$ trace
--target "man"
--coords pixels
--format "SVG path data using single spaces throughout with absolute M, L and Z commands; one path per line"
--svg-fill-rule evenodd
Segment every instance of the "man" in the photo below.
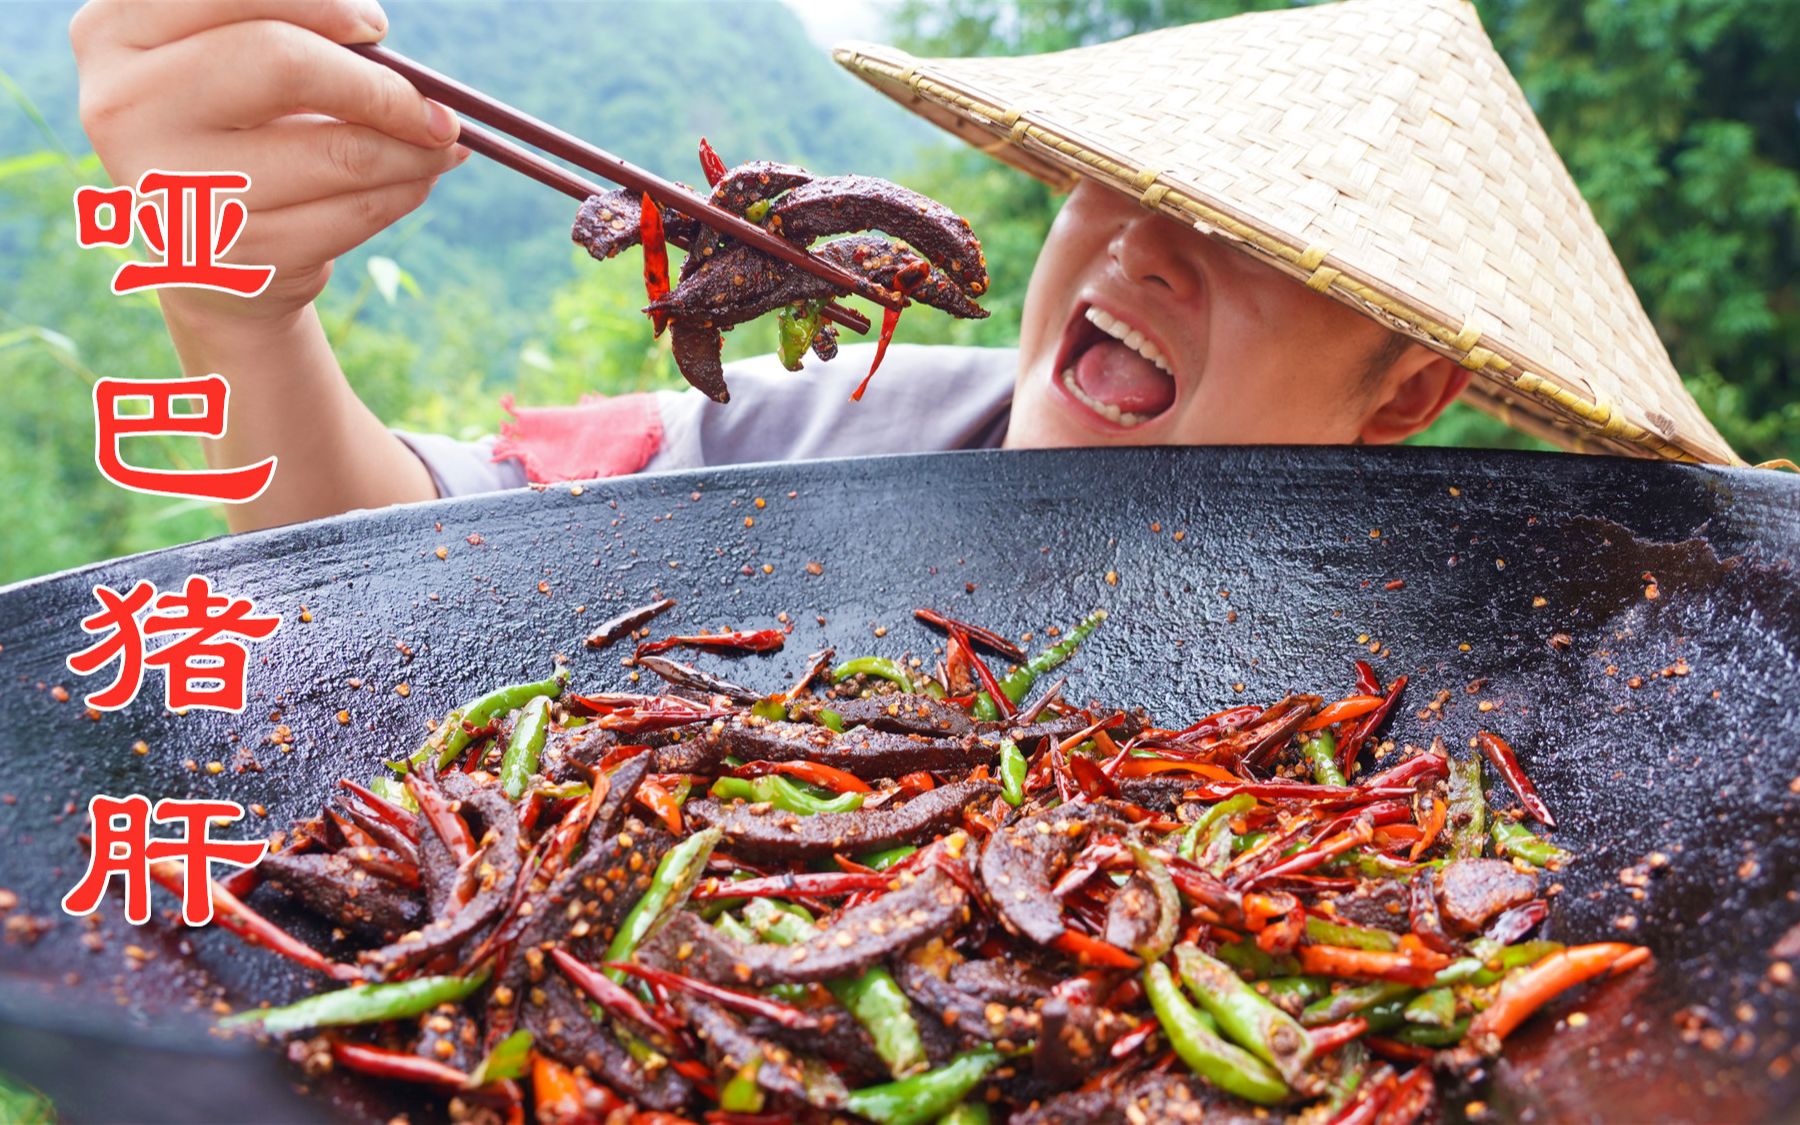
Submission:
M 1485 405 L 1538 412 L 1536 427 L 1592 428 L 1604 447 L 1715 461 L 1732 457 L 1687 397 L 1602 238 L 1471 13 L 1450 1 L 1378 0 L 1243 17 L 1035 59 L 921 61 L 875 47 L 840 50 L 839 60 L 930 119 L 1073 191 L 1037 260 L 1016 350 L 897 348 L 862 404 L 845 404 L 843 368 L 866 369 L 868 352 L 850 347 L 829 367 L 789 376 L 764 360 L 730 369 L 731 405 L 671 392 L 521 412 L 499 439 L 473 445 L 389 431 L 358 399 L 335 362 L 312 305 L 335 258 L 420 205 L 437 177 L 462 162 L 454 117 L 385 69 L 334 45 L 379 40 L 387 22 L 373 0 L 200 0 L 187 4 L 92 0 L 70 28 L 82 79 L 82 121 L 115 182 L 132 182 L 147 167 L 248 171 L 250 220 L 234 258 L 277 266 L 275 283 L 251 302 L 198 291 L 164 290 L 162 309 L 187 373 L 232 373 L 230 432 L 206 451 L 220 465 L 281 457 L 269 490 L 228 513 L 235 530 L 535 481 L 759 460 L 993 446 L 1398 441 L 1424 428 L 1480 373 Z M 1529 165 L 1515 192 L 1479 163 L 1469 136 Z M 1383 35 L 1365 53 L 1323 54 L 1371 28 Z M 1010 110 L 989 95 L 1010 89 L 1027 104 Z M 1518 135 L 1494 135 L 1492 116 Z

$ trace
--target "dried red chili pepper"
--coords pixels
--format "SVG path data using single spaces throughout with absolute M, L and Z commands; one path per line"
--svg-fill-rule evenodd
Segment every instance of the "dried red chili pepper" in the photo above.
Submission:
M 441 1062 L 408 1052 L 391 1050 L 333 1039 L 330 1044 L 333 1060 L 347 1069 L 373 1076 L 433 1086 L 448 1091 L 462 1091 L 466 1086 L 470 1077 L 468 1073 Z
M 726 1009 L 769 1019 L 786 1028 L 808 1030 L 819 1027 L 818 1019 L 788 1004 L 711 984 L 697 979 L 631 962 L 608 962 L 605 966 L 640 978 L 656 986 L 675 991 L 684 991 L 708 1000 Z
M 880 365 L 899 322 L 900 308 L 884 308 L 882 325 L 878 339 L 877 350 L 868 373 L 849 398 L 851 402 L 859 402 Z M 904 268 L 895 275 L 894 283 L 903 296 L 922 284 L 929 278 L 931 271 L 930 263 L 921 261 Z
M 1366 695 L 1385 695 L 1382 685 L 1372 668 L 1366 661 L 1359 659 L 1354 662 L 1356 685 L 1359 692 Z
M 592 648 L 603 648 L 619 640 L 640 628 L 662 613 L 675 606 L 676 602 L 670 598 L 665 598 L 625 611 L 597 626 L 585 639 L 585 646 Z
M 780 774 L 839 792 L 853 792 L 868 793 L 873 791 L 866 781 L 842 769 L 809 761 L 776 761 L 758 760 L 749 762 L 732 770 L 730 776 L 741 778 L 752 778 L 769 774 Z
M 691 896 L 697 900 L 750 897 L 796 897 L 809 896 L 830 897 L 864 891 L 885 890 L 896 881 L 890 873 L 871 872 L 794 872 L 736 881 L 708 878 L 699 883 Z
M 701 137 L 698 146 L 699 161 L 705 178 L 709 187 L 716 187 L 720 181 L 724 179 L 727 172 L 726 165 L 705 137 Z
M 641 200 L 640 221 L 643 255 L 643 272 L 647 297 L 653 304 L 668 295 L 670 289 L 669 264 L 661 209 L 648 193 L 644 193 Z M 655 335 L 660 336 L 667 324 L 666 314 L 654 310 L 651 315 Z
M 1514 751 L 1504 739 L 1490 732 L 1480 731 L 1476 736 L 1479 748 L 1511 787 L 1525 809 L 1546 827 L 1555 828 L 1555 823 L 1547 807 L 1537 793 L 1533 784 L 1524 773 Z
M 1328 704 L 1299 728 L 1303 732 L 1310 732 L 1363 717 L 1383 705 L 1384 697 L 1373 695 L 1354 695 Z
M 1386 721 L 1394 709 L 1408 679 L 1405 674 L 1395 678 L 1383 704 L 1365 716 L 1352 730 L 1339 746 L 1339 768 L 1348 777 L 1352 767 L 1363 745 Z
M 1126 951 L 1101 940 L 1073 930 L 1067 930 L 1053 943 L 1054 947 L 1085 964 L 1124 969 L 1137 969 L 1141 964 L 1140 959 Z
M 320 952 L 268 920 L 240 901 L 216 881 L 208 878 L 207 883 L 216 922 L 252 945 L 262 945 L 278 954 L 339 981 L 361 980 L 363 974 L 358 967 L 331 961 Z M 184 864 L 173 860 L 164 860 L 150 864 L 149 872 L 152 879 L 175 894 L 183 894 L 185 883 Z
M 1015 662 L 1022 662 L 1026 656 L 1021 648 L 1006 638 L 990 630 L 951 618 L 928 608 L 916 608 L 914 612 L 915 618 L 950 632 L 961 632 L 969 639 L 980 643 Z
M 739 652 L 767 652 L 779 650 L 785 643 L 788 634 L 778 628 L 765 630 L 671 636 L 639 644 L 635 653 L 636 658 L 659 653 L 681 646 Z
M 567 978 L 609 1013 L 648 1029 L 670 1035 L 675 1034 L 678 1028 L 661 1019 L 629 991 L 604 974 L 582 963 L 560 946 L 553 946 L 550 950 L 551 957 Z

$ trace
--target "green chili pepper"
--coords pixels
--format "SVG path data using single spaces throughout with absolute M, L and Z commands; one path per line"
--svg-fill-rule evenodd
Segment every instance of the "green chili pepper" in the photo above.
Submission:
M 927 679 L 921 690 L 923 694 L 934 699 L 941 700 L 946 699 L 948 694 L 943 686 L 934 679 Z
M 1406 985 L 1392 982 L 1376 982 L 1350 987 L 1311 1003 L 1302 1012 L 1299 1019 L 1303 1026 L 1312 1027 L 1335 1023 L 1365 1012 L 1377 1005 L 1396 1000 L 1409 1000 L 1417 991 Z
M 1042 675 L 1060 666 L 1072 657 L 1079 646 L 1107 617 L 1106 610 L 1097 610 L 1077 624 L 1061 641 L 1032 657 L 1023 665 L 1002 679 L 999 686 L 1004 695 L 1014 704 L 1019 703 Z M 994 721 L 1002 717 L 998 706 L 988 693 L 982 692 L 977 696 L 971 712 L 975 720 Z
M 1402 1027 L 1405 1023 L 1404 1015 L 1405 999 L 1396 999 L 1374 1004 L 1358 1014 L 1367 1022 L 1367 1032 L 1379 1034 Z
M 369 781 L 368 788 L 377 795 L 416 814 L 419 810 L 416 801 L 403 783 L 388 775 L 378 775 Z
M 756 1079 L 762 1063 L 761 1053 L 754 1053 L 735 1072 L 719 1091 L 719 1109 L 728 1112 L 753 1114 L 761 1112 L 765 1099 L 763 1091 Z
M 1366 877 L 1380 879 L 1390 878 L 1405 879 L 1422 868 L 1440 866 L 1440 861 L 1429 861 L 1416 864 L 1391 859 L 1384 855 L 1356 849 L 1347 853 L 1337 861 L 1326 865 L 1327 868 L 1347 864 Z
M 503 755 L 500 767 L 500 780 L 505 796 L 515 801 L 524 796 L 532 777 L 536 774 L 549 727 L 549 697 L 538 696 L 531 699 L 521 711 Z
M 1349 1104 L 1364 1079 L 1367 1065 L 1367 1049 L 1360 1038 L 1346 1044 L 1338 1050 L 1338 1065 L 1335 1076 L 1329 1082 L 1322 1120 L 1331 1120 L 1335 1119 L 1324 1114 L 1335 1114 Z
M 1287 1010 L 1289 1005 L 1301 1007 L 1327 994 L 1329 990 L 1329 978 L 1303 975 L 1271 978 L 1259 981 L 1256 986 L 1256 990 Z
M 1194 827 L 1204 833 L 1216 823 L 1225 821 L 1249 811 L 1256 805 L 1256 798 L 1247 793 L 1240 793 L 1210 806 L 1195 822 Z
M 844 978 L 827 982 L 828 991 L 869 1031 L 877 1053 L 898 1078 L 923 1068 L 928 1062 L 920 1030 L 913 1016 L 911 1003 L 887 969 L 877 964 L 855 978 Z M 818 931 L 795 914 L 788 913 L 760 898 L 746 906 L 746 915 L 762 940 L 781 945 L 795 944 L 813 936 Z
M 752 943 L 757 940 L 756 935 L 746 924 L 727 911 L 710 920 L 715 927 L 735 940 L 746 943 Z
M 1538 940 L 1517 943 L 1513 945 L 1501 947 L 1490 956 L 1485 958 L 1481 969 L 1468 978 L 1470 983 L 1479 986 L 1485 986 L 1494 983 L 1515 969 L 1526 967 L 1564 948 L 1561 942 Z
M 1143 974 L 1143 988 L 1170 1046 L 1196 1074 L 1221 1089 L 1258 1104 L 1270 1105 L 1285 1099 L 1289 1090 L 1277 1072 L 1261 1059 L 1225 1041 L 1217 1034 L 1212 1018 L 1188 1003 L 1165 963 L 1151 964 Z
M 1568 853 L 1538 836 L 1522 824 L 1497 815 L 1491 822 L 1491 834 L 1497 855 L 1517 857 L 1540 868 L 1545 868 L 1566 863 L 1571 858 Z
M 1323 785 L 1343 786 L 1346 781 L 1337 763 L 1337 741 L 1331 730 L 1327 727 L 1301 743 L 1301 750 L 1316 783 Z
M 485 968 L 474 975 L 420 977 L 404 981 L 347 988 L 311 996 L 284 1007 L 248 1010 L 220 1020 L 219 1026 L 228 1028 L 255 1024 L 272 1035 L 316 1027 L 368 1023 L 420 1015 L 441 1003 L 460 1001 L 485 984 L 489 974 Z
M 818 723 L 835 732 L 841 733 L 844 729 L 844 722 L 840 713 L 834 710 L 821 708 L 814 713 Z
M 1002 738 L 1000 746 L 1000 758 L 999 765 L 1002 784 L 1002 796 L 1007 803 L 1015 807 L 1022 805 L 1024 798 L 1024 784 L 1028 768 L 1027 760 L 1018 746 L 1010 738 Z
M 752 203 L 745 209 L 745 217 L 752 222 L 761 222 L 767 215 L 772 205 L 773 200 L 763 199 Z
M 755 779 L 719 778 L 709 790 L 714 797 L 727 800 L 736 799 L 759 803 L 768 803 L 783 810 L 801 814 L 852 812 L 861 808 L 865 794 L 848 791 L 830 798 L 821 797 L 809 786 L 802 786 L 780 775 L 766 775 Z
M 1450 828 L 1451 855 L 1455 860 L 1481 857 L 1487 832 L 1487 807 L 1483 791 L 1481 758 L 1473 755 L 1463 762 L 1451 764 L 1448 788 L 1448 821 Z
M 772 698 L 766 698 L 757 701 L 750 706 L 751 713 L 761 718 L 773 721 L 783 721 L 789 718 L 789 712 L 787 706 L 778 699 Z
M 528 1030 L 519 1030 L 501 1040 L 470 1074 L 470 1087 L 478 1087 L 493 1082 L 517 1078 L 523 1075 L 529 1064 L 534 1035 Z
M 1345 922 L 1336 922 L 1308 913 L 1305 923 L 1305 934 L 1313 943 L 1377 951 L 1395 951 L 1400 948 L 1399 937 L 1390 931 L 1356 925 Z
M 1291 955 L 1278 955 L 1267 953 L 1250 940 L 1229 943 L 1221 942 L 1215 952 L 1215 956 L 1237 970 L 1240 974 L 1256 979 L 1297 975 L 1300 970 L 1298 960 Z
M 446 768 L 462 754 L 473 738 L 468 728 L 480 728 L 499 716 L 522 707 L 537 697 L 558 698 L 570 676 L 567 668 L 559 667 L 553 676 L 543 681 L 502 687 L 477 698 L 450 712 L 425 744 L 406 761 L 389 763 L 389 767 L 402 774 L 436 750 L 438 769 Z
M 916 690 L 912 681 L 900 664 L 890 658 L 870 656 L 852 659 L 838 666 L 832 673 L 833 682 L 838 682 L 856 675 L 865 675 L 887 680 L 897 685 L 902 692 L 912 693 Z
M 918 847 L 911 845 L 901 845 L 895 847 L 867 853 L 857 858 L 859 863 L 877 870 L 885 870 L 916 852 Z
M 895 1077 L 903 1078 L 929 1066 L 920 1030 L 912 1015 L 911 1003 L 887 969 L 878 965 L 865 970 L 859 977 L 828 982 L 827 987 L 841 1004 L 869 1031 L 878 1054 Z
M 1437 973 L 1434 979 L 1437 985 L 1450 985 L 1469 980 L 1483 969 L 1482 959 L 1475 957 L 1464 957 L 1456 960 Z
M 989 1125 L 991 1119 L 988 1107 L 985 1103 L 965 1101 L 938 1119 L 936 1125 Z
M 1414 1045 L 1433 1047 L 1447 1047 L 1460 1043 L 1465 1036 L 1472 1019 L 1466 1016 L 1443 1028 L 1410 1023 L 1393 1031 L 1392 1037 L 1401 1042 Z
M 1157 898 L 1157 925 L 1132 951 L 1146 963 L 1157 960 L 1164 956 L 1174 944 L 1183 911 L 1178 890 L 1164 865 L 1141 843 L 1133 841 L 1130 846 L 1139 872 L 1150 884 Z
M 942 1067 L 882 1085 L 851 1091 L 844 1108 L 883 1125 L 922 1125 L 951 1110 L 1002 1061 L 1002 1055 L 993 1047 L 984 1045 L 958 1055 Z
M 1454 992 L 1449 987 L 1435 987 L 1422 993 L 1408 1002 L 1403 1010 L 1403 1015 L 1406 1021 L 1417 1024 L 1425 1024 L 1437 1027 L 1446 1027 L 1455 1022 L 1456 1000 Z
M 1202 952 L 1196 945 L 1184 944 L 1174 950 L 1182 981 L 1216 1022 L 1224 1035 L 1277 1069 L 1288 1082 L 1300 1082 L 1313 1055 L 1311 1039 L 1298 1021 L 1256 991 L 1224 963 Z
M 784 367 L 790 371 L 802 370 L 802 359 L 819 328 L 822 316 L 823 302 L 807 301 L 786 306 L 778 313 L 778 355 Z
M 606 950 L 604 961 L 617 962 L 628 960 L 643 941 L 655 931 L 670 911 L 677 909 L 684 903 L 704 871 L 707 859 L 722 837 L 721 829 L 713 827 L 694 834 L 671 849 L 658 865 L 649 887 L 628 912 Z M 606 974 L 617 983 L 624 984 L 628 975 L 620 970 L 608 969 Z
M 1214 844 L 1221 838 L 1217 828 L 1222 825 L 1224 835 L 1229 836 L 1229 819 L 1251 810 L 1256 804 L 1256 798 L 1246 793 L 1240 793 L 1212 805 L 1190 825 L 1178 850 L 1182 858 L 1192 860 L 1198 850 L 1198 842 L 1203 834 L 1208 840 L 1207 853 L 1211 855 Z

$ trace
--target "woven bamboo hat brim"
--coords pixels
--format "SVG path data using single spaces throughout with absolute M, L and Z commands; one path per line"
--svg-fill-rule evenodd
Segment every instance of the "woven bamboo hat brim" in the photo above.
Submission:
M 1085 176 L 1131 194 L 1147 206 L 1216 237 L 1456 360 L 1474 372 L 1467 396 L 1508 423 L 1567 448 L 1718 463 L 1742 463 L 1690 398 L 1608 242 L 1469 4 L 1456 0 L 1348 0 L 1342 3 L 1243 15 L 1051 54 L 1011 58 L 922 59 L 880 44 L 848 43 L 833 51 L 839 63 L 909 108 L 975 146 L 1063 190 Z

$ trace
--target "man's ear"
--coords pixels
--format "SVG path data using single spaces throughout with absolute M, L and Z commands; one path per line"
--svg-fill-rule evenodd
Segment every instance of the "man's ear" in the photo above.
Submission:
M 1426 428 L 1466 387 L 1471 373 L 1456 362 L 1415 344 L 1393 366 L 1383 381 L 1383 389 L 1375 407 L 1365 419 L 1359 434 L 1360 441 L 1367 444 L 1399 442 Z

